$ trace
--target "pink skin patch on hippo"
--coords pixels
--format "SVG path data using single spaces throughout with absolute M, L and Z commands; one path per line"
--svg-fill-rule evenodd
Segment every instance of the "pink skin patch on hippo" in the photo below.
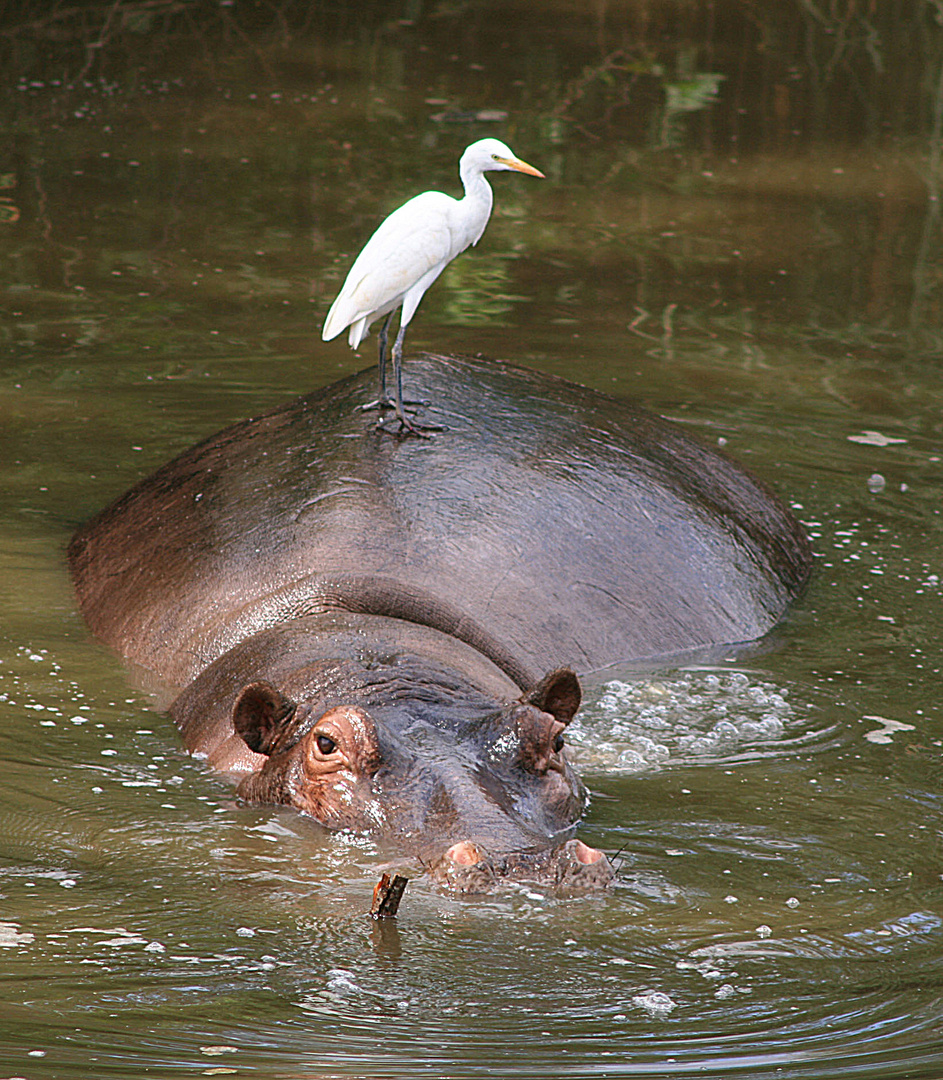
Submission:
M 482 859 L 483 855 L 480 849 L 470 841 L 462 841 L 455 844 L 446 851 L 445 855 L 454 865 L 464 867 L 475 865 Z M 593 865 L 605 856 L 601 850 L 593 848 L 579 840 L 574 840 L 571 850 L 580 864 L 585 865 Z
M 602 858 L 604 853 L 600 850 L 591 847 L 579 840 L 576 840 L 573 850 L 576 857 L 579 862 L 584 865 L 591 865 L 596 863 Z
M 482 853 L 474 844 L 469 841 L 462 841 L 455 844 L 446 851 L 446 857 L 457 866 L 469 866 L 477 864 L 482 859 Z

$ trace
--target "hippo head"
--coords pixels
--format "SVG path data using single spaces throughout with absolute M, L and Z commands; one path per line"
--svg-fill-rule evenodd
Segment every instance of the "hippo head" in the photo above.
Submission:
M 569 890 L 595 889 L 608 883 L 613 873 L 604 854 L 573 838 L 574 827 L 587 803 L 586 791 L 566 759 L 564 734 L 580 703 L 580 683 L 571 671 L 563 669 L 551 673 L 513 704 L 468 713 L 467 699 L 459 712 L 438 694 L 425 701 L 414 691 L 391 704 L 389 690 L 374 701 L 326 705 L 323 699 L 295 701 L 267 682 L 250 683 L 237 697 L 232 712 L 233 728 L 251 750 L 265 758 L 260 767 L 242 780 L 237 793 L 249 802 L 289 804 L 331 829 L 348 829 L 388 838 L 427 866 L 435 879 L 459 891 L 482 892 L 502 879 L 526 879 Z

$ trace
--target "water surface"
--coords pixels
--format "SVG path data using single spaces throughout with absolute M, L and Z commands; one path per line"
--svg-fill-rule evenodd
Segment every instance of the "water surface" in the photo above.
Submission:
M 0 379 L 0 924 L 0 1074 L 30 1078 L 219 1075 L 287 1077 L 686 1076 L 929 1078 L 939 1076 L 943 897 L 941 845 L 941 383 L 939 181 L 943 36 L 932 4 L 812 5 L 609 4 L 586 13 L 555 3 L 215 8 L 183 18 L 156 4 L 7 21 L 0 233 L 4 317 Z M 419 189 L 457 190 L 456 159 L 470 140 L 496 134 L 549 177 L 496 176 L 496 211 L 484 238 L 424 298 L 406 349 L 483 353 L 553 372 L 648 406 L 730 453 L 775 487 L 807 525 L 817 554 L 812 586 L 771 642 L 729 660 L 684 670 L 612 671 L 591 681 L 573 750 L 595 795 L 582 836 L 617 858 L 620 881 L 607 897 L 562 900 L 526 887 L 470 902 L 413 880 L 394 928 L 364 918 L 385 853 L 368 840 L 322 834 L 293 813 L 236 805 L 226 783 L 183 755 L 172 724 L 80 624 L 63 564 L 63 549 L 75 525 L 183 448 L 217 429 L 373 363 L 374 337 L 354 356 L 343 341 L 320 342 L 320 323 L 350 261 L 380 217 Z

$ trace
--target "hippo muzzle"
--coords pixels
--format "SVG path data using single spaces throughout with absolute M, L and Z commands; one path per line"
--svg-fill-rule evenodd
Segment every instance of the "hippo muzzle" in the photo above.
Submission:
M 441 858 L 430 865 L 429 870 L 433 878 L 456 892 L 469 894 L 487 892 L 505 882 L 531 883 L 566 895 L 600 891 L 611 883 L 616 873 L 605 853 L 574 838 L 559 846 L 545 850 L 517 852 L 494 856 L 473 841 L 460 841 L 448 849 Z

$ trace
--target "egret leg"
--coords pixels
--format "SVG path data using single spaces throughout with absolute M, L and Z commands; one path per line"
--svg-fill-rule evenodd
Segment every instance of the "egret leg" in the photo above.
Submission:
M 405 332 L 405 326 L 401 322 L 392 350 L 392 359 L 394 379 L 395 409 L 397 418 L 404 429 L 418 434 L 422 433 L 405 417 L 402 389 L 402 351 Z
M 375 409 L 383 410 L 395 407 L 395 401 L 389 396 L 386 386 L 386 372 L 389 353 L 387 348 L 389 327 L 395 311 L 389 313 L 383 323 L 378 337 L 379 347 L 378 367 L 379 373 L 379 385 L 378 398 L 359 407 L 363 411 L 369 411 Z M 429 401 L 421 400 L 405 400 L 402 404 L 406 406 L 429 406 Z
M 379 383 L 378 404 L 381 409 L 389 407 L 393 404 L 387 394 L 386 387 L 386 374 L 388 330 L 394 312 L 390 312 L 384 320 L 379 336 Z
M 445 430 L 441 425 L 431 424 L 416 424 L 405 416 L 402 383 L 402 352 L 406 326 L 401 324 L 392 349 L 392 360 L 394 379 L 394 405 L 396 416 L 400 423 L 400 431 L 406 431 L 422 437 L 428 437 L 428 432 Z M 377 426 L 382 428 L 382 419 Z
M 390 312 L 384 320 L 378 337 L 379 347 L 378 367 L 379 371 L 379 389 L 378 398 L 359 407 L 364 411 L 375 409 L 383 410 L 394 407 L 394 403 L 387 394 L 386 387 L 386 376 L 388 333 L 388 329 L 394 313 Z

